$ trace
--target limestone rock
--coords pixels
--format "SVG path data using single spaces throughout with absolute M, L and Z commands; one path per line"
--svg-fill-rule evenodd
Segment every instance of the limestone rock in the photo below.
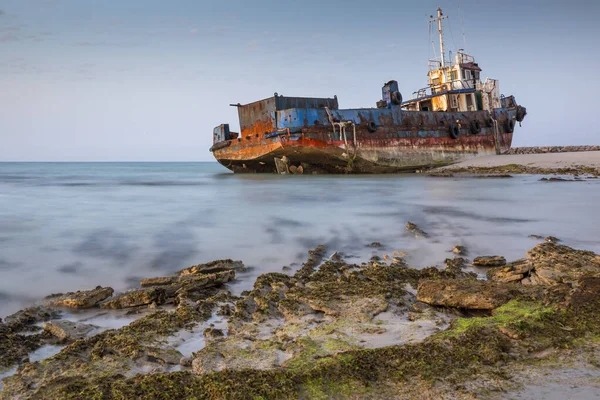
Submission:
M 116 309 L 120 309 L 151 304 L 155 302 L 157 305 L 164 304 L 166 299 L 166 292 L 164 288 L 152 288 L 148 289 L 145 289 L 130 291 L 123 294 L 111 300 L 100 304 L 100 308 Z
M 61 340 L 66 341 L 82 339 L 95 329 L 97 328 L 97 326 L 63 320 L 46 322 L 43 326 L 44 330 L 54 336 Z
M 146 278 L 141 280 L 140 283 L 141 287 L 147 287 L 158 286 L 169 285 L 174 283 L 177 282 L 177 277 L 154 277 L 152 278 Z
M 112 288 L 99 286 L 92 290 L 71 292 L 64 294 L 58 294 L 52 295 L 46 298 L 46 305 L 53 306 L 66 307 L 79 309 L 92 308 L 100 302 L 110 297 L 114 292 Z
M 516 261 L 512 262 L 505 266 L 492 268 L 487 272 L 488 279 L 503 282 L 515 282 L 520 281 L 527 276 L 529 280 L 528 282 L 524 282 L 524 284 L 531 284 L 531 279 L 528 275 L 533 268 L 533 264 L 524 258 Z
M 244 270 L 244 265 L 242 261 L 234 261 L 230 259 L 226 259 L 222 260 L 216 260 L 205 264 L 201 264 L 189 267 L 180 271 L 178 275 L 182 276 L 200 274 L 213 274 L 218 272 L 227 271 L 237 271 Z
M 432 305 L 467 309 L 486 310 L 491 310 L 500 306 L 506 303 L 518 295 L 524 293 L 524 286 L 520 285 L 508 284 L 490 281 L 474 280 L 424 280 L 419 283 L 417 296 L 417 300 Z
M 467 254 L 467 250 L 465 246 L 457 245 L 452 250 L 452 252 L 458 255 L 465 255 Z
M 473 265 L 483 267 L 496 267 L 506 265 L 506 259 L 502 256 L 482 256 L 480 257 L 476 257 L 473 261 Z
M 527 252 L 526 258 L 533 266 L 532 279 L 535 271 L 535 276 L 542 284 L 549 285 L 560 283 L 570 283 L 576 285 L 579 279 L 584 276 L 600 275 L 600 256 L 590 251 L 576 250 L 566 246 L 550 242 L 539 244 L 531 250 Z
M 428 234 L 417 226 L 417 225 L 409 221 L 405 227 L 407 231 L 412 233 L 415 237 L 428 237 Z

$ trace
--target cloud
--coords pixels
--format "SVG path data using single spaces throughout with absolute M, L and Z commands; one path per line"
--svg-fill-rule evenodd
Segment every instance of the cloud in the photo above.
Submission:
M 198 28 L 191 28 L 189 31 L 190 34 L 195 35 L 199 32 Z
M 1 8 L 0 11 L 0 16 L 4 15 L 5 13 Z

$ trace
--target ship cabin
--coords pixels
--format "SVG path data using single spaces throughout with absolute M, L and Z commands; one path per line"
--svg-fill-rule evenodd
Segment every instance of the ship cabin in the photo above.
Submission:
M 495 108 L 501 107 L 501 100 L 499 94 L 498 80 L 488 79 L 483 84 L 480 79 L 481 69 L 472 56 L 465 54 L 461 48 L 455 56 L 453 62 L 449 65 L 443 61 L 435 60 L 430 60 L 428 76 L 429 83 L 427 87 L 414 92 L 412 98 L 402 103 L 401 107 L 408 111 L 428 111 L 461 112 L 486 110 L 491 111 Z

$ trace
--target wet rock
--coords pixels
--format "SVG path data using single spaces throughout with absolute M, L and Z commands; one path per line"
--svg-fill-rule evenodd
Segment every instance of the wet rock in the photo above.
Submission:
M 576 310 L 581 309 L 592 309 L 597 308 L 600 302 L 600 276 L 592 276 L 590 277 L 582 277 L 577 283 L 576 288 L 571 295 L 569 299 L 569 305 Z
M 366 246 L 369 247 L 376 248 L 380 249 L 378 248 L 383 248 L 383 245 L 379 242 L 373 242 L 370 244 Z
M 432 170 L 434 171 L 427 172 L 426 175 L 432 177 L 454 177 L 454 174 L 448 170 Z
M 112 288 L 108 287 L 101 287 L 99 286 L 92 290 L 72 292 L 64 294 L 57 294 L 47 297 L 45 301 L 46 305 L 53 306 L 81 309 L 90 308 L 95 306 L 102 301 L 110 297 L 114 292 Z
M 540 235 L 532 234 L 528 236 L 530 237 L 529 238 L 540 240 L 545 238 L 544 237 Z
M 303 280 L 308 278 L 314 271 L 314 270 L 319 264 L 325 256 L 326 250 L 326 246 L 322 245 L 317 245 L 313 250 L 309 250 L 308 253 L 309 255 L 307 260 L 297 272 L 294 276 L 299 279 Z
M 100 304 L 100 308 L 115 309 L 120 309 L 140 306 L 155 303 L 158 305 L 164 304 L 167 298 L 165 288 L 150 288 L 146 289 L 136 290 L 127 292 L 115 298 Z
M 158 347 L 154 348 L 147 348 L 147 360 L 151 362 L 158 362 L 162 364 L 174 365 L 178 365 L 183 357 L 183 356 L 179 351 L 175 349 L 170 347 L 166 348 L 161 348 Z
M 201 264 L 189 267 L 180 271 L 179 276 L 181 277 L 189 275 L 204 274 L 212 274 L 225 271 L 242 271 L 245 269 L 244 265 L 242 261 L 236 261 L 229 259 L 225 259 L 223 260 L 218 260 L 210 262 L 205 264 Z
M 177 282 L 178 278 L 176 277 L 155 277 L 151 278 L 146 278 L 141 280 L 140 283 L 141 287 L 145 287 L 160 286 L 169 285 L 174 283 Z
M 210 328 L 206 328 L 203 333 L 204 337 L 208 340 L 213 339 L 213 340 L 219 338 L 224 337 L 224 334 L 222 330 L 217 328 L 211 327 Z
M 452 250 L 453 253 L 459 255 L 467 255 L 467 251 L 466 247 L 461 245 L 456 245 Z
M 417 225 L 409 221 L 405 227 L 406 230 L 411 233 L 416 237 L 428 237 L 428 234 L 417 226 Z
M 426 303 L 418 301 L 410 305 L 409 310 L 408 317 L 410 321 L 423 320 L 431 320 L 436 318 L 438 314 L 434 307 Z
M 493 268 L 487 271 L 487 277 L 491 280 L 503 282 L 519 282 L 527 276 L 528 281 L 524 284 L 532 284 L 531 278 L 529 276 L 530 271 L 534 268 L 533 264 L 529 261 L 525 259 L 522 259 L 512 262 L 505 266 Z
M 180 293 L 183 291 L 191 292 L 214 287 L 222 285 L 235 279 L 235 272 L 232 270 L 227 270 L 219 272 L 207 274 L 193 275 L 183 275 L 179 278 L 179 282 L 168 288 L 170 293 L 175 289 L 175 293 Z
M 431 305 L 476 310 L 491 310 L 500 306 L 506 303 L 517 296 L 526 293 L 525 286 L 488 281 L 474 280 L 424 280 L 419 283 L 417 295 L 417 300 Z
M 77 340 L 85 337 L 98 326 L 62 320 L 46 322 L 43 326 L 45 331 L 63 341 L 68 341 Z
M 577 178 L 575 179 L 568 179 L 557 177 L 552 177 L 548 178 L 541 178 L 540 181 L 557 182 L 574 182 L 578 180 Z
M 549 236 L 544 238 L 544 241 L 550 243 L 557 243 L 561 241 L 561 240 L 553 236 Z
M 512 178 L 513 176 L 509 174 L 492 174 L 490 175 L 479 175 L 475 177 L 477 178 Z
M 533 265 L 530 278 L 544 285 L 551 285 L 559 283 L 565 283 L 576 284 L 581 277 L 586 276 L 592 276 L 600 274 L 600 256 L 590 251 L 576 250 L 566 246 L 550 242 L 546 242 L 537 245 L 531 250 L 527 252 L 526 257 L 529 262 Z
M 41 306 L 36 306 L 21 310 L 5 318 L 4 323 L 7 326 L 15 332 L 25 330 L 30 326 L 37 323 L 46 321 L 60 317 L 60 312 L 53 309 Z
M 445 272 L 446 278 L 459 279 L 477 279 L 477 274 L 473 272 L 464 272 L 463 269 L 467 266 L 468 260 L 464 258 L 460 257 L 453 257 L 455 258 L 445 260 L 446 267 Z
M 473 261 L 473 265 L 481 267 L 494 267 L 506 265 L 506 259 L 502 256 L 482 256 L 480 257 L 476 257 Z
M 179 362 L 179 363 L 182 367 L 191 368 L 192 366 L 193 358 L 189 357 L 182 357 Z
M 13 322 L 13 324 L 0 323 L 0 372 L 8 368 L 27 359 L 29 353 L 37 349 L 43 344 L 41 334 L 26 335 L 18 333 L 23 328 L 23 324 Z

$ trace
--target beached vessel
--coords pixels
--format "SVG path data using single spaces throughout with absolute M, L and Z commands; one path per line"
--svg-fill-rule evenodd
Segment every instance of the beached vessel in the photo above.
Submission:
M 504 153 L 510 149 L 516 123 L 523 121 L 527 110 L 518 104 L 513 96 L 500 95 L 498 80 L 488 78 L 484 81 L 480 80 L 481 69 L 473 57 L 460 50 L 454 55 L 445 53 L 442 21 L 447 18 L 439 8 L 436 16 L 432 16 L 430 27 L 436 27 L 439 35 L 440 57 L 429 61 L 428 86 L 413 93 L 412 98 L 404 101 L 395 80 L 383 84 L 382 97 L 375 108 L 339 109 L 337 96 L 330 98 L 312 98 L 279 96 L 276 92 L 272 97 L 245 105 L 233 104 L 238 109 L 240 133 L 230 131 L 228 123 L 220 125 L 213 130 L 213 145 L 210 150 L 219 163 L 236 172 L 321 173 L 378 173 L 411 171 L 453 163 L 477 156 Z

